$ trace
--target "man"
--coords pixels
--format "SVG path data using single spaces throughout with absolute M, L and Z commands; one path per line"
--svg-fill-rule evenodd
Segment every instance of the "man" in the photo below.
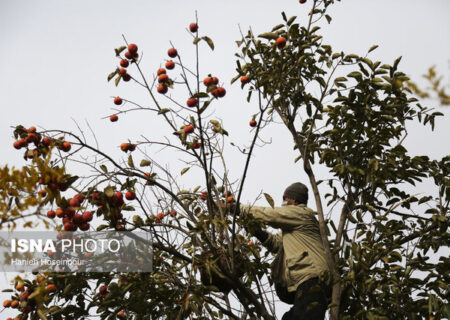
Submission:
M 324 279 L 328 273 L 328 268 L 320 235 L 318 222 L 313 211 L 306 207 L 308 199 L 308 189 L 303 183 L 294 183 L 284 191 L 282 207 L 271 208 L 267 207 L 252 207 L 241 205 L 235 210 L 242 214 L 251 214 L 254 218 L 259 219 L 274 228 L 281 229 L 279 234 L 273 235 L 260 228 L 251 232 L 268 250 L 276 255 L 272 265 L 272 276 L 277 294 L 282 302 L 293 304 L 292 308 L 284 314 L 282 320 L 301 319 L 315 320 L 324 319 L 330 293 L 329 287 Z

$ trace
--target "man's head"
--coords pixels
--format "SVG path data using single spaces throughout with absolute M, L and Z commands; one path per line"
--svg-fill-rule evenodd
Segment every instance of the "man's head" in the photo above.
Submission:
M 308 199 L 308 188 L 303 184 L 299 182 L 295 183 L 294 183 L 287 187 L 283 194 L 283 203 L 288 205 L 293 204 L 305 204 L 306 206 Z

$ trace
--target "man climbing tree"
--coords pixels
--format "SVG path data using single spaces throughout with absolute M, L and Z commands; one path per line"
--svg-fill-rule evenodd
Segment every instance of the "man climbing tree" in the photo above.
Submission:
M 334 49 L 321 37 L 319 24 L 332 22 L 327 10 L 334 0 L 312 0 L 300 5 L 309 6 L 307 19 L 288 18 L 283 12 L 280 24 L 257 36 L 251 29 L 238 41 L 237 79 L 246 91 L 254 111 L 248 127 L 248 143 L 242 146 L 232 145 L 240 156 L 232 161 L 243 165 L 243 170 L 231 170 L 228 143 L 234 129 L 219 114 L 230 109 L 215 107 L 228 98 L 228 79 L 220 79 L 211 68 L 205 69 L 200 58 L 215 48 L 214 42 L 195 21 L 189 25 L 194 61 L 180 58 L 189 48 L 171 46 L 159 50 L 165 58 L 155 62 L 153 74 L 142 66 L 144 44 L 129 43 L 125 36 L 114 52 L 116 59 L 107 78 L 117 86 L 135 85 L 146 94 L 127 97 L 127 91 L 110 99 L 115 111 L 104 118 L 120 133 L 124 115 L 137 110 L 162 126 L 156 130 L 146 122 L 141 135 L 116 142 L 117 155 L 88 134 L 93 129 L 79 127 L 80 134 L 64 129 L 39 129 L 35 126 L 15 126 L 13 147 L 23 153 L 26 164 L 18 169 L 5 166 L 0 170 L 0 226 L 12 232 L 21 222 L 25 228 L 35 228 L 39 222 L 50 229 L 69 232 L 76 230 L 139 231 L 152 234 L 154 252 L 153 271 L 137 273 L 42 272 L 14 278 L 14 287 L 5 291 L 4 307 L 16 313 L 19 319 L 81 319 L 91 317 L 106 319 L 257 319 L 276 320 L 277 299 L 272 289 L 272 280 L 281 299 L 294 304 L 284 319 L 291 319 L 310 312 L 320 319 L 328 305 L 331 320 L 449 318 L 448 285 L 449 260 L 444 250 L 448 244 L 448 218 L 450 202 L 450 155 L 435 160 L 426 155 L 411 155 L 404 144 L 408 126 L 414 123 L 434 128 L 436 117 L 443 115 L 422 105 L 405 85 L 409 79 L 399 68 L 400 58 L 389 64 L 369 59 L 374 46 L 361 56 Z M 246 188 L 246 176 L 262 139 L 281 123 L 293 139 L 285 147 L 298 153 L 294 161 L 304 170 L 315 212 L 307 208 L 307 191 L 303 185 L 295 184 L 287 188 L 284 199 L 287 205 L 275 209 L 271 195 L 264 195 L 271 208 L 239 205 Z M 270 252 L 249 242 L 253 233 L 275 256 L 275 263 Z M 262 223 L 282 230 L 280 235 L 272 235 L 260 228 Z M 417 184 L 426 180 L 433 186 L 424 192 L 416 192 Z M 327 300 L 329 291 L 327 285 L 332 286 L 331 303 Z M 270 273 L 270 262 L 277 271 Z M 150 50 L 158 52 L 153 43 Z
M 237 207 L 221 202 L 221 206 L 242 215 L 251 215 L 255 218 L 259 219 L 269 226 L 281 230 L 279 234 L 273 235 L 258 227 L 251 229 L 251 233 L 271 252 L 276 255 L 271 265 L 272 277 L 277 294 L 281 301 L 293 305 L 290 311 L 286 312 L 282 320 L 301 319 L 320 320 L 324 319 L 330 297 L 331 289 L 329 278 L 330 273 L 326 262 L 325 253 L 320 234 L 319 225 L 314 212 L 306 206 L 308 201 L 308 189 L 302 182 L 292 183 L 284 192 L 282 206 L 273 208 L 241 205 Z

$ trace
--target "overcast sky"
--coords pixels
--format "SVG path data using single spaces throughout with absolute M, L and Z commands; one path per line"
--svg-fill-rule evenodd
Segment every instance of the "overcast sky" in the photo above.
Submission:
M 193 21 L 197 9 L 201 34 L 210 36 L 217 47 L 213 53 L 204 45 L 201 54 L 201 67 L 202 77 L 210 73 L 218 76 L 227 90 L 227 96 L 216 104 L 217 112 L 230 134 L 229 140 L 244 144 L 250 140 L 248 122 L 257 107 L 244 101 L 245 94 L 237 84 L 230 86 L 230 80 L 235 74 L 235 40 L 240 39 L 239 26 L 245 32 L 251 26 L 256 33 L 270 31 L 271 27 L 282 22 L 280 12 L 285 11 L 288 16 L 297 15 L 300 22 L 305 22 L 312 0 L 301 6 L 296 0 L 194 1 L 145 1 L 87 0 L 69 1 L 60 0 L 34 1 L 0 0 L 0 84 L 2 116 L 0 120 L 2 163 L 19 167 L 23 165 L 22 153 L 13 149 L 12 126 L 22 124 L 27 127 L 34 125 L 39 128 L 76 130 L 74 120 L 86 128 L 84 121 L 88 120 L 94 130 L 103 150 L 120 157 L 119 144 L 127 139 L 136 140 L 143 134 L 150 136 L 164 129 L 149 114 L 137 113 L 124 115 L 114 124 L 102 118 L 112 113 L 112 97 L 118 95 L 150 103 L 143 90 L 130 82 L 116 87 L 105 78 L 117 65 L 113 49 L 123 44 L 122 33 L 131 42 L 137 43 L 143 55 L 142 67 L 149 76 L 164 62 L 171 40 L 182 56 L 185 63 L 192 65 L 193 50 L 192 39 L 186 28 Z M 420 83 L 422 74 L 433 64 L 444 74 L 447 84 L 449 80 L 450 36 L 450 2 L 446 0 L 421 1 L 417 0 L 344 0 L 333 7 L 329 12 L 333 18 L 331 25 L 322 24 L 324 40 L 336 50 L 351 53 L 364 54 L 370 46 L 377 43 L 380 47 L 370 55 L 371 59 L 391 64 L 397 56 L 404 56 L 399 68 Z M 247 188 L 244 197 L 251 202 L 261 190 L 273 195 L 278 205 L 283 191 L 288 184 L 305 178 L 300 166 L 294 164 L 295 153 L 289 150 L 292 140 L 283 127 L 275 125 L 263 134 L 272 144 L 256 151 L 253 165 L 249 172 Z M 446 119 L 438 121 L 436 132 L 412 126 L 406 143 L 413 154 L 429 154 L 433 159 L 449 154 L 450 127 Z M 240 157 L 229 161 L 239 162 L 238 168 L 243 167 Z M 448 116 L 450 108 L 440 109 Z

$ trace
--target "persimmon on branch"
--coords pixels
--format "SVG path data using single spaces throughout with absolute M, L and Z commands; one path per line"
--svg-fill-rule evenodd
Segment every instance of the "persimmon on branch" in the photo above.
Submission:
M 247 236 L 238 224 L 236 216 L 219 210 L 214 203 L 218 201 L 240 199 L 250 161 L 268 106 L 259 106 L 258 124 L 249 126 L 256 128 L 246 156 L 246 164 L 240 180 L 237 195 L 232 195 L 233 183 L 229 181 L 224 152 L 224 139 L 228 134 L 223 122 L 215 119 L 211 108 L 216 100 L 223 98 L 226 94 L 217 77 L 210 74 L 200 82 L 199 45 L 204 41 L 213 50 L 214 44 L 208 36 L 199 37 L 196 29 L 194 37 L 196 56 L 195 68 L 186 67 L 174 45 L 167 52 L 171 59 L 165 63 L 166 68 L 159 68 L 151 81 L 147 80 L 140 66 L 142 55 L 136 44 L 128 43 L 124 36 L 125 45 L 115 50 L 120 65 L 107 78 L 117 84 L 133 80 L 148 93 L 152 103 L 148 106 L 127 97 L 113 97 L 115 113 L 104 118 L 119 124 L 119 115 L 137 111 L 147 111 L 162 119 L 170 130 L 161 142 L 144 136 L 142 142 L 122 142 L 119 149 L 127 155 L 127 159 L 118 159 L 99 147 L 98 143 L 91 145 L 78 125 L 81 135 L 65 130 L 49 130 L 38 132 L 20 126 L 16 128 L 17 149 L 26 148 L 26 158 L 33 162 L 28 166 L 41 168 L 35 175 L 44 175 L 44 171 L 61 170 L 61 174 L 52 176 L 42 184 L 42 188 L 51 188 L 52 192 L 44 202 L 46 206 L 59 206 L 47 215 L 49 219 L 56 219 L 57 230 L 88 230 L 92 223 L 100 223 L 96 229 L 140 230 L 152 233 L 156 260 L 155 281 L 146 284 L 145 294 L 152 291 L 151 284 L 161 288 L 170 285 L 173 291 L 171 300 L 179 307 L 165 310 L 173 318 L 181 318 L 192 312 L 217 318 L 219 312 L 237 319 L 243 311 L 250 316 L 265 319 L 273 319 L 273 300 L 268 300 L 269 283 L 260 279 L 265 275 L 267 264 L 259 255 L 260 248 L 246 243 Z M 22 312 L 51 316 L 57 313 L 74 317 L 85 316 L 89 310 L 78 300 L 76 308 L 70 308 L 70 299 L 74 297 L 66 287 L 62 287 L 55 274 L 38 275 L 58 288 L 53 295 L 46 291 L 39 291 L 46 303 Z M 132 297 L 126 305 L 120 300 L 120 308 L 110 308 L 108 300 L 118 298 L 117 285 L 123 294 L 131 294 L 120 281 L 116 283 L 112 276 L 98 278 L 103 284 L 100 291 L 101 299 L 90 301 L 90 306 L 95 306 L 99 315 L 105 316 L 134 314 L 139 318 L 142 314 Z M 157 160 L 146 155 L 143 147 L 160 147 L 165 151 L 183 153 L 186 167 L 177 176 Z M 204 186 L 185 190 L 176 181 L 190 170 L 203 171 Z M 74 177 L 64 171 L 73 165 L 85 164 L 91 173 Z M 181 103 L 169 93 L 184 85 L 189 93 L 185 104 Z M 164 290 L 160 297 L 154 296 L 148 301 L 139 297 L 140 304 L 162 304 L 169 300 Z M 90 287 L 90 281 L 96 279 L 92 274 L 84 274 L 88 281 L 80 289 L 88 295 L 97 294 Z M 39 283 L 36 279 L 27 282 L 27 292 L 38 294 Z M 240 304 L 239 310 L 230 308 L 228 295 L 230 291 Z M 143 286 L 128 275 L 119 275 L 129 279 L 125 281 L 127 287 Z M 64 275 L 66 283 L 77 283 L 79 275 Z M 169 70 L 181 69 L 181 80 L 175 80 Z M 171 107 L 161 108 L 160 98 L 167 98 Z M 143 158 L 139 165 L 135 164 L 137 150 L 142 152 Z M 76 192 L 75 196 L 63 196 L 64 191 Z M 258 264 L 254 267 L 248 259 L 258 259 Z M 130 218 L 126 211 L 140 211 Z M 204 296 L 215 295 L 214 302 Z M 62 225 L 57 222 L 59 217 L 64 220 Z M 214 292 L 221 292 L 218 300 Z M 138 74 L 133 75 L 132 67 Z M 164 263 L 165 258 L 172 263 Z

